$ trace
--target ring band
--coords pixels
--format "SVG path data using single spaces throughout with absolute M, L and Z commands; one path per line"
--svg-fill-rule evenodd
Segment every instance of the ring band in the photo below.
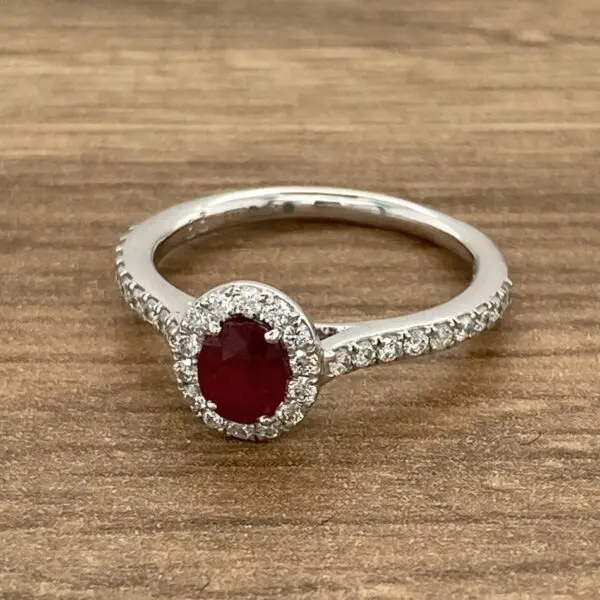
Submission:
M 116 267 L 118 284 L 126 304 L 166 336 L 173 353 L 177 382 L 191 408 L 208 425 L 242 440 L 272 439 L 301 422 L 316 399 L 319 388 L 336 377 L 357 369 L 449 348 L 495 325 L 509 306 L 511 286 L 504 257 L 488 237 L 470 225 L 414 203 L 384 195 L 353 190 L 318 187 L 277 187 L 222 193 L 176 205 L 131 228 L 117 247 Z M 244 223 L 283 218 L 333 220 L 396 230 L 420 236 L 449 249 L 473 265 L 472 283 L 459 295 L 438 306 L 409 315 L 354 323 L 312 323 L 300 306 L 282 292 L 259 282 L 241 281 L 223 284 L 195 299 L 164 279 L 155 265 L 173 248 L 205 234 Z

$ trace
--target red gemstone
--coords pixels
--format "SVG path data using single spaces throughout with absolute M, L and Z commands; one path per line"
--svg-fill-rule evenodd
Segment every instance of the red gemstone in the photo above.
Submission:
M 269 343 L 265 340 L 265 334 L 271 328 L 259 322 L 242 316 L 235 316 L 223 322 L 220 334 L 204 338 L 201 350 L 197 356 L 199 384 L 203 395 L 206 399 L 215 403 L 217 407 L 216 412 L 224 418 L 240 423 L 252 423 L 262 416 L 272 416 L 284 399 L 288 382 L 290 378 L 290 369 L 288 357 L 285 347 L 281 342 Z

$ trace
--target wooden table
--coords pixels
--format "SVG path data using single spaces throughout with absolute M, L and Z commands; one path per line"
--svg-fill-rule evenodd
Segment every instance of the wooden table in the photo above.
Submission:
M 0 6 L 0 250 L 2 343 L 0 347 L 2 486 L 0 492 L 0 597 L 9 599 L 284 598 L 310 599 L 485 598 L 598 598 L 600 586 L 600 310 L 600 5 L 592 0 L 551 1 L 396 0 L 195 0 L 5 0 Z M 514 310 L 500 328 L 448 353 L 355 373 L 327 387 L 305 424 L 275 443 L 250 445 L 214 435 L 193 419 L 172 382 L 169 352 L 161 339 L 124 309 L 113 286 L 113 247 L 126 226 L 168 205 L 218 189 L 287 183 L 358 187 L 406 196 L 466 220 L 486 231 L 506 253 L 516 285 Z M 458 293 L 469 275 L 456 259 L 430 245 L 394 234 L 343 226 L 289 224 L 252 227 L 171 256 L 163 268 L 176 282 L 195 292 L 235 278 L 251 278 L 277 285 L 299 301 L 315 319 L 367 318 L 416 310 Z

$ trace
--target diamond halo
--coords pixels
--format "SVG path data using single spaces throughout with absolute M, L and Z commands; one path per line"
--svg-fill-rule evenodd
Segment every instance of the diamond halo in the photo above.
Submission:
M 174 359 L 174 369 L 178 385 L 192 411 L 210 427 L 222 431 L 235 438 L 246 440 L 265 440 L 274 438 L 298 424 L 306 415 L 318 393 L 318 383 L 323 367 L 321 346 L 315 329 L 300 307 L 282 292 L 269 286 L 257 282 L 241 281 L 222 285 L 208 291 L 192 303 L 175 333 L 169 340 Z M 223 322 L 235 316 L 241 316 L 266 324 L 270 329 L 269 334 L 278 339 L 286 350 L 291 369 L 285 397 L 273 416 L 265 416 L 250 424 L 231 421 L 218 414 L 216 405 L 203 396 L 199 382 L 197 357 L 204 339 L 218 333 Z

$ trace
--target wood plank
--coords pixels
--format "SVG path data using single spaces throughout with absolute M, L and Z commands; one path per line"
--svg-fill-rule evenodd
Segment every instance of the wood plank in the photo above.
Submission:
M 596 598 L 600 584 L 600 522 L 599 311 L 600 4 L 592 1 L 377 0 L 129 1 L 5 0 L 0 7 L 0 295 L 0 429 L 3 466 L 0 504 L 0 596 L 4 598 L 500 598 Z M 405 196 L 473 223 L 491 235 L 506 254 L 516 286 L 515 307 L 502 327 L 446 354 L 358 372 L 327 386 L 305 424 L 275 443 L 250 445 L 213 435 L 193 419 L 173 385 L 166 345 L 122 307 L 113 283 L 112 260 L 117 237 L 134 222 L 174 203 L 216 190 L 271 184 L 326 184 L 369 189 Z M 320 224 L 268 224 L 221 236 L 168 258 L 164 273 L 193 293 L 235 278 L 253 278 L 283 288 L 316 319 L 368 318 L 416 310 L 449 297 L 465 284 L 468 274 L 458 260 L 431 245 L 387 232 Z

